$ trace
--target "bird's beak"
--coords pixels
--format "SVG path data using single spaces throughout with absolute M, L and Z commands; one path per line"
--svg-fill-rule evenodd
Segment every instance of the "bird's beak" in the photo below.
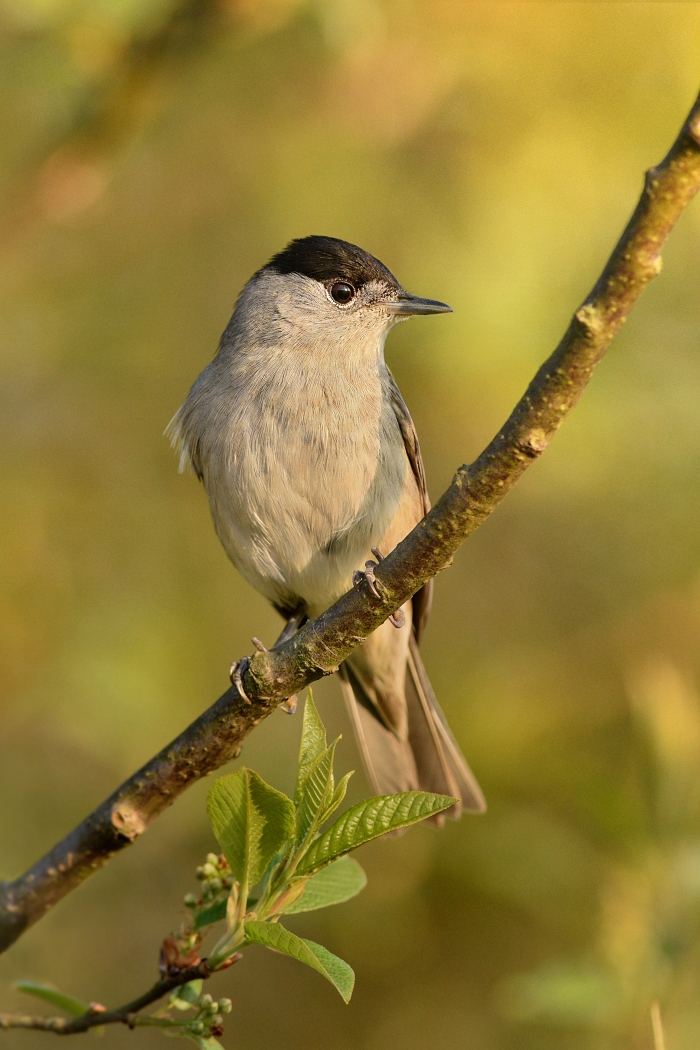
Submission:
M 382 304 L 389 313 L 400 315 L 428 314 L 452 312 L 452 308 L 448 304 L 433 300 L 416 296 L 402 290 L 394 301 Z

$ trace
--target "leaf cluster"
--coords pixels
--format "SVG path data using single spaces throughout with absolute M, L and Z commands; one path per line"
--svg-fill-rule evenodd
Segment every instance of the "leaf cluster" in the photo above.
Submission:
M 260 944 L 296 958 L 325 976 L 348 1003 L 353 990 L 354 974 L 349 965 L 323 947 L 288 931 L 279 921 L 282 915 L 318 909 L 348 900 L 363 889 L 367 879 L 361 867 L 348 854 L 362 844 L 389 832 L 397 831 L 451 806 L 453 798 L 421 792 L 409 792 L 367 799 L 348 809 L 323 832 L 322 828 L 343 802 L 351 774 L 347 774 L 336 784 L 334 773 L 334 756 L 338 740 L 328 745 L 325 730 L 310 692 L 305 705 L 298 769 L 293 800 L 269 785 L 251 770 L 243 768 L 214 782 L 206 805 L 211 823 L 234 881 L 227 898 L 193 911 L 194 928 L 201 929 L 205 923 L 226 919 L 227 929 L 208 958 L 208 965 L 215 970 L 248 944 Z M 257 886 L 256 897 L 249 894 Z
M 207 798 L 207 812 L 222 854 L 210 853 L 196 872 L 201 892 L 184 897 L 190 917 L 183 927 L 162 942 L 160 969 L 164 981 L 201 964 L 209 974 L 226 968 L 239 959 L 243 949 L 255 943 L 292 957 L 310 967 L 330 981 L 347 1004 L 352 994 L 355 976 L 349 965 L 320 944 L 296 935 L 281 924 L 281 916 L 321 909 L 351 899 L 366 886 L 366 876 L 360 865 L 349 855 L 352 850 L 386 833 L 397 831 L 451 807 L 455 798 L 416 791 L 370 798 L 354 805 L 323 829 L 344 800 L 351 773 L 336 783 L 333 766 L 338 739 L 329 744 L 310 690 L 305 705 L 297 776 L 293 799 L 268 784 L 252 770 L 244 767 L 215 781 Z M 129 1015 L 128 1024 L 158 1026 L 167 1034 L 188 1038 L 204 1050 L 220 1048 L 216 1037 L 223 1032 L 223 1015 L 231 1010 L 231 1001 L 202 994 L 202 980 L 184 982 L 173 990 L 164 1008 L 152 1015 Z M 44 999 L 75 1016 L 95 1008 L 45 986 L 22 981 L 20 989 Z M 205 961 L 200 958 L 202 941 L 215 926 L 222 923 L 226 926 Z M 186 1011 L 195 1011 L 191 1018 L 181 1016 Z

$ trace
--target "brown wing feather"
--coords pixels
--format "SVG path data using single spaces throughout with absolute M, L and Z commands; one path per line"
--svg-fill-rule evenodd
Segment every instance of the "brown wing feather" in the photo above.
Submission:
M 387 369 L 389 380 L 389 391 L 392 405 L 404 442 L 405 449 L 422 499 L 424 515 L 430 510 L 430 504 L 424 467 L 416 430 L 408 409 L 391 372 Z M 413 612 L 413 631 L 419 643 L 428 618 L 432 602 L 433 581 L 431 580 L 414 595 L 412 600 Z

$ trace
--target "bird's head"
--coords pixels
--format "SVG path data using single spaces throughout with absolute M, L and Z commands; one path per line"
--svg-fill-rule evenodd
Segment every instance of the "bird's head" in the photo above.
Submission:
M 377 259 L 362 249 L 345 241 L 325 236 L 309 236 L 293 241 L 255 274 L 242 294 L 237 313 L 244 313 L 247 325 L 254 324 L 258 330 L 268 325 L 268 341 L 279 337 L 278 328 L 284 329 L 284 339 L 348 348 L 355 341 L 362 345 L 383 344 L 386 334 L 394 324 L 413 315 L 451 312 L 451 307 L 441 302 L 420 297 L 407 292 L 388 269 Z

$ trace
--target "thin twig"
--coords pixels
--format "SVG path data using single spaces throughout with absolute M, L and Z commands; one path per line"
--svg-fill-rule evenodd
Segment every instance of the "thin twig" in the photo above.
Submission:
M 659 1002 L 655 1001 L 651 1007 L 651 1020 L 654 1043 L 654 1050 L 665 1050 L 665 1043 L 663 1027 L 661 1018 Z
M 449 488 L 426 518 L 375 569 L 382 593 L 378 598 L 364 585 L 347 593 L 332 607 L 270 653 L 255 652 L 242 679 L 250 703 L 246 705 L 234 686 L 173 742 L 137 772 L 25 875 L 0 888 L 0 951 L 8 947 L 30 925 L 120 849 L 134 840 L 187 786 L 237 755 L 241 742 L 259 722 L 287 698 L 318 678 L 333 672 L 352 650 L 429 580 L 449 564 L 460 545 L 489 516 L 527 468 L 540 455 L 585 388 L 595 368 L 643 289 L 661 269 L 660 252 L 671 230 L 700 185 L 700 96 L 666 158 L 647 174 L 641 198 L 594 289 L 575 314 L 559 346 L 541 368 L 504 426 L 472 466 L 461 466 Z
M 176 974 L 161 978 L 150 990 L 134 1000 L 118 1008 L 107 1011 L 89 1010 L 84 1014 L 74 1018 L 36 1016 L 0 1013 L 0 1029 L 21 1028 L 37 1029 L 63 1035 L 82 1033 L 92 1028 L 117 1023 L 122 1023 L 130 1027 L 145 1020 L 135 1018 L 138 1013 L 170 992 L 175 988 L 194 980 L 208 978 L 211 974 L 205 959 L 198 963 Z

